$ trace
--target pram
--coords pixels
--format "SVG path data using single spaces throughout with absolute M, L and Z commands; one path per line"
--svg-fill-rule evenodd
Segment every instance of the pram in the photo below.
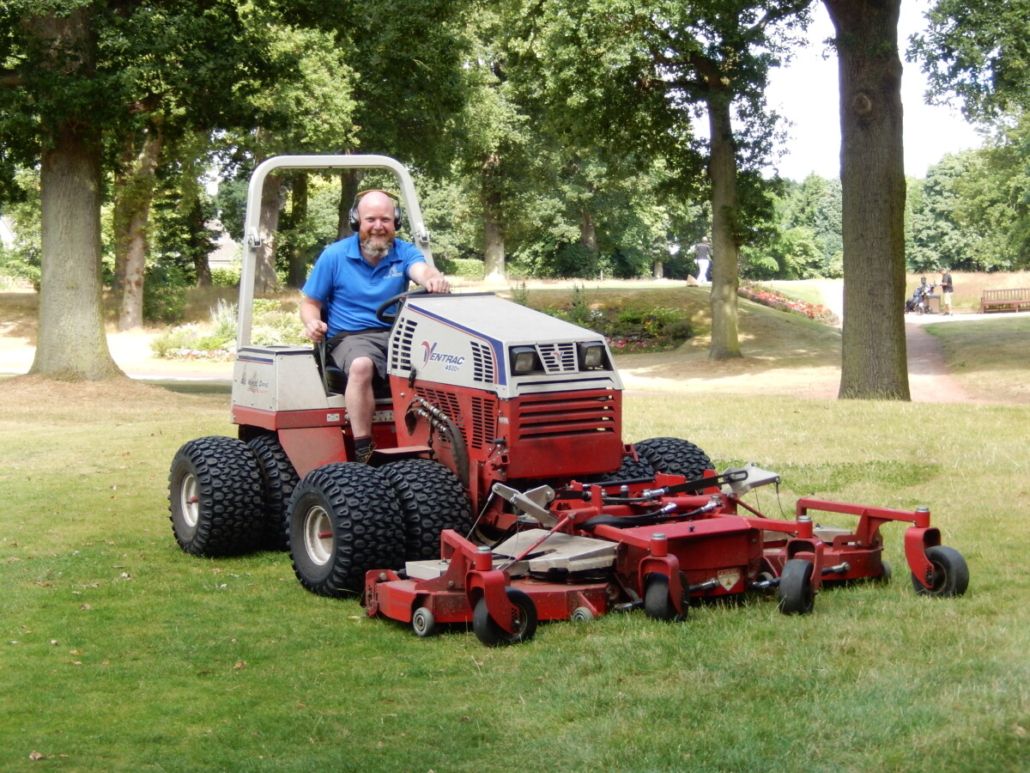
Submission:
M 905 313 L 914 312 L 918 314 L 933 313 L 930 304 L 930 299 L 938 296 L 933 295 L 934 285 L 921 284 L 917 286 L 912 295 L 905 303 Z

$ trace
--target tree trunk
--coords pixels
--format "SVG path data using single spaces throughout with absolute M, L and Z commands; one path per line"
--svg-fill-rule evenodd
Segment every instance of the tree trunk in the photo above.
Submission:
M 653 278 L 657 280 L 664 279 L 664 263 L 661 261 L 655 261 L 653 265 Z
M 42 152 L 40 169 L 42 257 L 37 345 L 30 373 L 61 380 L 101 380 L 123 375 L 110 354 L 104 329 L 101 276 L 101 136 L 83 121 L 68 120 L 52 124 Z M 54 69 L 60 69 L 70 77 L 91 77 L 95 47 L 88 8 L 78 7 L 61 16 L 39 17 L 31 20 L 31 30 L 41 43 L 55 52 Z M 77 52 L 78 60 L 62 60 L 59 54 L 62 44 Z
M 293 178 L 292 189 L 292 221 L 294 229 L 301 229 L 307 220 L 308 202 L 308 175 L 303 172 L 297 172 Z M 302 245 L 295 239 L 290 249 L 287 282 L 287 286 L 298 289 L 302 287 L 306 279 L 308 254 Z
M 350 226 L 349 215 L 358 192 L 361 179 L 361 170 L 355 169 L 347 169 L 341 175 L 341 196 L 339 206 L 338 233 L 338 239 L 342 239 L 353 235 L 354 231 Z
M 134 137 L 131 133 L 124 136 L 121 155 L 114 177 L 113 231 L 114 265 L 112 292 L 115 297 L 121 298 L 125 282 L 127 253 L 129 241 L 129 219 L 120 200 L 119 192 L 128 184 L 137 154 Z
M 711 192 L 713 252 L 710 274 L 711 281 L 710 302 L 712 322 L 709 360 L 724 360 L 742 357 L 738 337 L 738 245 L 735 225 L 738 207 L 736 184 L 736 166 L 730 109 L 732 95 L 715 87 L 707 101 L 710 134 L 709 169 Z
M 148 244 L 148 230 L 149 214 L 155 186 L 155 173 L 158 165 L 163 139 L 161 131 L 155 124 L 151 124 L 144 137 L 142 149 L 134 161 L 129 174 L 125 176 L 120 190 L 116 192 L 115 223 L 121 222 L 121 238 L 125 239 L 124 248 L 124 269 L 120 301 L 118 331 L 126 331 L 141 328 L 143 323 L 143 294 Z
M 197 287 L 211 287 L 213 283 L 209 261 L 212 246 L 207 227 L 208 223 L 204 209 L 199 198 L 195 196 L 188 215 L 191 251 L 195 271 Z
M 104 329 L 101 278 L 101 182 L 99 138 L 62 126 L 55 134 L 53 146 L 44 150 L 41 157 L 42 268 L 37 347 L 30 373 L 60 380 L 101 380 L 123 375 L 111 357 Z
M 259 230 L 261 245 L 258 251 L 255 275 L 255 293 L 274 293 L 279 290 L 279 285 L 276 267 L 275 241 L 282 201 L 281 187 L 282 183 L 282 175 L 275 173 L 266 175 L 262 191 Z
M 903 119 L 900 87 L 902 70 L 897 44 L 897 28 L 901 0 L 824 0 L 835 28 L 839 67 L 844 264 L 844 317 L 840 398 L 910 400 L 903 315 L 905 290 L 904 215 L 906 193 L 903 157 Z
M 506 261 L 504 237 L 501 222 L 502 197 L 499 191 L 488 189 L 488 185 L 484 185 L 483 206 L 484 252 L 484 259 L 485 279 L 489 282 L 504 282 L 506 278 Z

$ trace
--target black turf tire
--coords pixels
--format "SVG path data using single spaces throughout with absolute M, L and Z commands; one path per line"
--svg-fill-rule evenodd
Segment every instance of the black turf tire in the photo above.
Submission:
M 625 455 L 619 469 L 611 473 L 588 476 L 583 482 L 602 484 L 630 481 L 645 480 L 653 480 L 655 472 L 650 463 L 642 457 L 635 460 L 631 455 Z
M 239 439 L 220 436 L 210 436 L 189 441 L 180 448 L 173 459 L 169 476 L 169 494 L 170 516 L 176 541 L 184 552 L 195 555 L 213 557 L 244 554 L 258 549 L 263 532 L 262 480 L 259 464 L 252 450 Z
M 686 440 L 670 437 L 658 437 L 641 441 L 633 445 L 639 456 L 647 461 L 656 473 L 680 475 L 690 480 L 702 477 L 705 470 L 715 469 L 710 459 L 698 446 Z
M 289 507 L 289 542 L 294 571 L 303 587 L 318 595 L 336 597 L 363 592 L 366 572 L 373 569 L 400 569 L 403 563 L 403 523 L 397 498 L 389 484 L 374 468 L 359 463 L 332 463 L 310 472 L 295 489 Z
M 300 481 L 299 477 L 278 439 L 275 435 L 261 435 L 248 441 L 247 445 L 252 448 L 262 471 L 265 523 L 264 544 L 271 550 L 284 551 L 288 549 L 288 507 L 293 491 Z
M 450 470 L 437 462 L 425 459 L 406 459 L 379 467 L 378 471 L 387 479 L 398 497 L 404 522 L 404 553 L 406 561 L 431 560 L 440 557 L 440 534 L 445 529 L 452 529 L 464 536 L 468 535 L 472 525 L 471 503 L 457 476 Z

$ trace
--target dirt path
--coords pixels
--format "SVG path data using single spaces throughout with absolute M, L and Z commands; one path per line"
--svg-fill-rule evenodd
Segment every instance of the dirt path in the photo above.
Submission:
M 910 393 L 913 402 L 953 403 L 958 402 L 984 402 L 971 398 L 949 373 L 937 338 L 924 330 L 921 324 L 913 322 L 905 324 L 906 334 Z M 940 321 L 930 317 L 927 321 Z
M 925 403 L 983 402 L 971 398 L 949 373 L 938 339 L 923 329 L 924 324 L 957 321 L 965 315 L 946 317 L 934 314 L 921 316 L 907 314 L 905 328 L 911 401 Z M 813 281 L 822 294 L 826 305 L 843 321 L 843 284 L 839 281 Z

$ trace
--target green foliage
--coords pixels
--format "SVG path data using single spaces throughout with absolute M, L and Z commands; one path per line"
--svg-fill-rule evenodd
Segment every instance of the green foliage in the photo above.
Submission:
M 187 288 L 190 283 L 184 271 L 179 267 L 173 266 L 157 266 L 148 271 L 144 285 L 143 302 L 143 319 L 149 322 L 158 322 L 168 324 L 176 324 L 184 318 L 187 302 Z
M 842 252 L 841 187 L 838 179 L 827 180 L 813 174 L 800 183 L 787 181 L 781 192 L 773 196 L 775 219 L 774 233 L 760 246 L 742 248 L 742 276 L 754 280 L 789 279 L 803 279 L 819 277 L 838 278 L 842 275 Z
M 947 155 L 942 161 L 929 169 L 927 177 L 922 186 L 922 195 L 918 206 L 912 208 L 912 247 L 908 255 L 909 269 L 916 272 L 932 272 L 942 265 L 961 270 L 974 268 L 981 240 L 980 235 L 964 227 L 957 187 L 958 181 L 968 173 L 973 154 Z
M 0 208 L 0 212 L 7 218 L 14 234 L 13 244 L 8 245 L 0 244 L 0 274 L 11 278 L 38 286 L 41 278 L 41 260 L 40 195 L 38 170 L 17 169 L 13 176 L 11 194 L 14 201 Z
M 484 265 L 483 261 L 475 258 L 456 258 L 454 259 L 442 258 L 436 261 L 437 267 L 447 275 L 453 277 L 475 280 L 482 280 L 484 277 Z
M 207 359 L 229 359 L 235 351 L 238 309 L 237 304 L 219 299 L 210 312 L 210 321 L 204 324 L 194 323 L 174 327 L 164 330 L 151 344 L 156 357 L 173 359 L 201 357 Z M 284 309 L 281 301 L 273 298 L 259 298 L 254 300 L 252 310 L 251 342 L 260 346 L 308 344 L 296 311 Z
M 211 269 L 212 283 L 213 287 L 235 287 L 239 284 L 241 269 L 236 266 L 231 268 L 215 268 Z
M 914 36 L 911 50 L 921 61 L 930 83 L 930 97 L 941 100 L 952 94 L 961 98 L 966 115 L 988 122 L 999 115 L 1030 107 L 1030 88 L 1027 77 L 1030 66 L 1030 51 L 1026 44 L 1030 23 L 1030 2 L 1023 0 L 971 3 L 966 0 L 936 0 L 927 15 L 929 24 L 925 33 Z
M 514 302 L 524 306 L 529 306 L 529 291 L 524 281 L 510 288 L 511 300 Z
M 675 347 L 695 334 L 693 326 L 681 309 L 658 306 L 638 301 L 590 295 L 582 286 L 576 285 L 565 302 L 558 304 L 540 302 L 538 308 L 548 314 L 604 335 L 615 353 L 623 354 L 647 351 L 659 351 Z M 513 292 L 513 299 L 525 305 L 530 305 L 524 285 Z

